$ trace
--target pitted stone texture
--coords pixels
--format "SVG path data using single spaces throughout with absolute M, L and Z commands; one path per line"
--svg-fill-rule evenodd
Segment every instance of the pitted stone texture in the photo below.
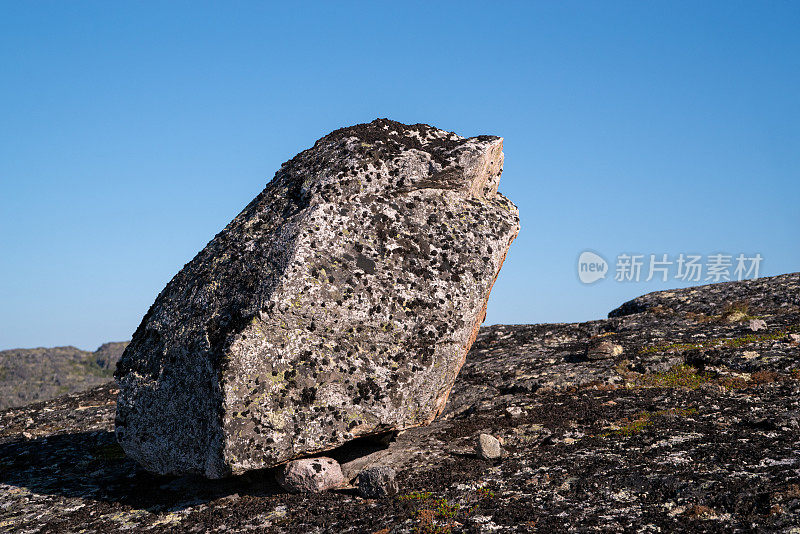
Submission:
M 282 166 L 266 188 L 169 283 L 148 311 L 121 360 L 116 375 L 120 388 L 116 427 L 117 438 L 127 454 L 152 472 L 177 474 L 198 473 L 214 478 L 270 466 L 333 448 L 356 437 L 429 423 L 442 411 L 458 371 L 484 317 L 488 294 L 519 226 L 518 209 L 497 191 L 503 160 L 501 137 L 483 136 L 468 139 L 424 125 L 407 126 L 384 119 L 335 131 Z
M 336 460 L 326 457 L 309 458 L 292 461 L 285 465 L 278 479 L 282 487 L 291 493 L 318 493 L 342 487 L 345 483 L 340 465 Z

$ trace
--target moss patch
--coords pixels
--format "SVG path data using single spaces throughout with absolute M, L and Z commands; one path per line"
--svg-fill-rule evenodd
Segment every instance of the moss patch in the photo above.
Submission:
M 479 488 L 470 494 L 460 503 L 451 501 L 446 498 L 434 497 L 432 492 L 415 491 L 410 493 L 398 496 L 398 500 L 407 502 L 412 504 L 413 518 L 413 528 L 412 532 L 420 534 L 449 534 L 458 526 L 467 522 L 472 515 L 481 507 L 491 505 L 491 500 L 495 498 L 494 491 L 484 488 Z
M 681 364 L 671 368 L 670 370 L 660 373 L 647 374 L 638 376 L 634 379 L 635 385 L 642 387 L 671 388 L 682 388 L 695 389 L 711 380 L 710 375 L 698 372 L 696 368 L 685 364 Z
M 765 341 L 771 341 L 780 340 L 788 334 L 800 330 L 799 326 L 795 326 L 788 328 L 779 330 L 769 333 L 758 335 L 750 334 L 736 338 L 716 339 L 698 343 L 671 343 L 641 348 L 638 354 L 651 354 L 661 352 L 683 352 L 689 350 L 696 350 L 720 347 L 738 348 Z
M 620 436 L 628 437 L 637 434 L 647 427 L 652 426 L 657 418 L 661 417 L 676 416 L 680 416 L 685 417 L 696 414 L 698 410 L 691 408 L 687 409 L 679 408 L 663 410 L 653 412 L 645 411 L 633 418 L 623 421 L 620 427 L 611 431 L 602 433 L 598 435 L 599 437 Z

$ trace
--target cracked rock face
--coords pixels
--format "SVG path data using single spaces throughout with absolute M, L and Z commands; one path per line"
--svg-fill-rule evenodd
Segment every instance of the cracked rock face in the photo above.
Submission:
M 119 363 L 115 376 L 120 387 L 115 433 L 126 454 L 148 469 L 161 474 L 202 474 L 212 479 L 279 464 L 294 458 L 328 450 L 357 437 L 430 423 L 441 411 L 483 319 L 488 295 L 519 225 L 517 207 L 496 191 L 503 165 L 502 138 L 490 136 L 465 138 L 425 125 L 408 126 L 384 119 L 332 132 L 282 166 L 264 190 L 169 282 L 148 311 Z

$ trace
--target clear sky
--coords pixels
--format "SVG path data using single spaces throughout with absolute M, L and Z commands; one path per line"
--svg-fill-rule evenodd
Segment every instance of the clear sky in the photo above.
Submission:
M 493 134 L 505 137 L 506 163 L 500 189 L 520 207 L 522 228 L 492 294 L 487 323 L 571 322 L 599 318 L 624 301 L 652 290 L 689 285 L 684 280 L 618 282 L 613 279 L 618 254 L 762 254 L 761 275 L 800 271 L 800 2 L 725 2 L 332 2 L 328 3 L 168 2 L 0 2 L 0 348 L 67 345 L 93 349 L 105 341 L 129 339 L 150 304 L 169 279 L 257 194 L 283 162 L 334 128 L 384 117 L 409 123 L 424 122 L 465 135 Z M 577 256 L 588 248 L 609 260 L 609 276 L 589 286 L 578 281 Z

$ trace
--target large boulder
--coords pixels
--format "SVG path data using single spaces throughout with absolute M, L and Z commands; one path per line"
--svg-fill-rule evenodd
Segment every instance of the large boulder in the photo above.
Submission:
M 384 119 L 333 131 L 283 165 L 263 191 L 168 283 L 146 314 L 114 373 L 120 387 L 115 435 L 127 454 L 152 472 L 177 474 L 198 473 L 214 478 L 270 466 L 337 447 L 353 438 L 430 423 L 441 411 L 484 316 L 489 292 L 519 227 L 517 207 L 496 191 L 503 166 L 502 138 L 491 136 L 465 138 L 425 125 L 406 125 Z

